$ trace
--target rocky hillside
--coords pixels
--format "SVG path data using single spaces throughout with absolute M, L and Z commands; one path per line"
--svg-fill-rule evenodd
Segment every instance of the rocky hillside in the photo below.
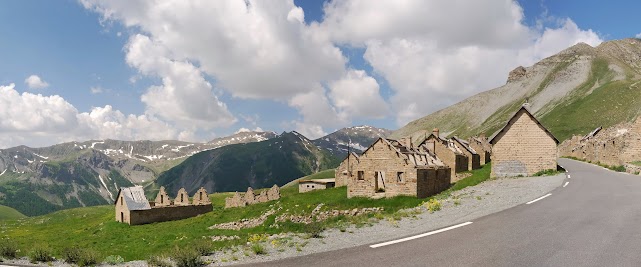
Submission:
M 641 112 L 641 40 L 631 38 L 605 42 L 596 47 L 580 43 L 528 67 L 518 67 L 508 75 L 507 83 L 500 87 L 477 94 L 451 106 L 411 122 L 392 134 L 392 138 L 410 135 L 416 135 L 419 131 L 440 128 L 442 133 L 457 135 L 465 137 L 483 133 L 489 136 L 505 124 L 506 120 L 528 99 L 531 109 L 547 128 L 562 141 L 574 134 L 585 134 L 599 126 L 605 127 L 634 120 Z
M 104 140 L 66 143 L 42 148 L 33 148 L 22 146 L 0 150 L 0 204 L 12 207 L 26 215 L 38 215 L 60 209 L 83 206 L 90 206 L 110 203 L 117 193 L 119 187 L 135 184 L 150 184 L 162 172 L 178 164 L 194 154 L 232 144 L 263 141 L 276 136 L 274 132 L 242 132 L 228 137 L 215 139 L 207 143 L 192 143 L 176 141 L 130 141 Z
M 393 132 L 390 130 L 378 128 L 370 126 L 356 126 L 354 127 L 343 128 L 335 132 L 328 135 L 312 141 L 318 147 L 328 150 L 335 156 L 341 159 L 346 158 L 348 151 L 348 142 L 350 145 L 350 150 L 357 153 L 361 153 L 380 137 L 388 137 Z
M 185 187 L 190 194 L 195 192 L 199 187 L 203 186 L 210 192 L 239 191 L 245 191 L 247 187 L 260 188 L 269 187 L 276 184 L 281 186 L 296 178 L 337 166 L 340 160 L 326 150 L 318 147 L 311 141 L 304 136 L 296 132 L 285 133 L 265 141 L 252 143 L 231 145 L 212 150 L 199 153 L 189 158 L 177 166 L 163 173 L 156 181 L 156 187 L 165 186 L 170 195 L 175 195 L 179 188 Z

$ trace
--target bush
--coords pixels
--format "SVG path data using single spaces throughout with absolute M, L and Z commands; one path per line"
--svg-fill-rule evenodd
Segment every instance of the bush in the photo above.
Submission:
M 0 240 L 0 258 L 13 259 L 17 257 L 17 255 L 18 249 L 16 245 L 9 240 L 7 239 L 4 239 Z
M 322 233 L 325 229 L 323 225 L 321 223 L 317 222 L 313 222 L 308 224 L 305 226 L 305 231 L 309 236 L 311 238 L 322 238 L 323 236 L 321 235 Z
M 96 252 L 92 250 L 81 248 L 77 246 L 72 247 L 63 249 L 62 258 L 65 262 L 72 264 L 76 264 L 81 267 L 88 266 L 96 265 L 98 262 L 98 256 Z
M 204 256 L 209 255 L 213 249 L 213 247 L 211 241 L 203 239 L 203 240 L 196 241 L 193 245 L 192 245 L 194 249 L 199 255 Z
M 441 210 L 441 203 L 437 200 L 433 198 L 424 204 L 430 213 Z
M 608 168 L 614 171 L 619 172 L 626 172 L 626 168 L 624 166 L 618 165 L 620 166 L 609 166 Z
M 193 249 L 180 248 L 176 248 L 173 255 L 173 259 L 175 262 L 177 267 L 195 267 L 203 265 L 203 263 L 200 259 L 200 253 Z
M 152 256 L 147 260 L 147 264 L 150 266 L 155 267 L 173 267 L 173 265 L 168 261 L 166 257 L 162 256 Z
M 43 246 L 35 246 L 29 253 L 28 257 L 31 263 L 44 262 L 50 262 L 54 260 L 53 256 L 51 255 L 53 254 L 51 248 Z
M 262 255 L 267 254 L 266 250 L 265 249 L 262 245 L 258 243 L 253 243 L 251 247 L 252 251 L 257 255 Z
M 104 262 L 110 265 L 114 265 L 119 264 L 124 262 L 124 260 L 122 256 L 116 255 L 110 255 L 105 258 Z

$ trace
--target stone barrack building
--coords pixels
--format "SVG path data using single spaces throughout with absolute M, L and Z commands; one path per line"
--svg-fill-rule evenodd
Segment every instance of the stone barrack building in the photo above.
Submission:
M 359 156 L 357 163 L 352 166 L 352 175 L 347 175 L 347 198 L 358 197 L 368 197 L 373 198 L 392 197 L 402 195 L 415 196 L 419 198 L 424 198 L 438 193 L 448 188 L 451 181 L 449 167 L 424 147 L 414 148 L 411 143 L 403 144 L 399 141 L 380 138 Z
M 213 207 L 206 190 L 202 187 L 195 193 L 191 205 L 184 189 L 178 192 L 184 193 L 181 200 L 179 195 L 179 202 L 175 203 L 169 198 L 165 191 L 164 187 L 161 187 L 155 202 L 149 202 L 146 198 L 142 186 L 135 186 L 120 189 L 115 202 L 115 217 L 116 221 L 131 225 L 135 225 L 183 219 L 192 217 L 212 211 Z
M 359 161 L 359 157 L 355 152 L 351 152 L 341 163 L 335 170 L 335 186 L 338 187 L 347 186 L 348 178 L 353 175 L 352 170 L 353 166 L 357 165 Z
M 494 134 L 489 141 L 492 145 L 492 160 L 491 177 L 498 177 L 530 176 L 540 171 L 551 169 L 556 170 L 558 156 L 557 151 L 558 139 L 537 120 L 529 111 L 526 103 L 510 118 L 505 126 Z
M 430 152 L 435 155 L 446 165 L 450 167 L 450 176 L 453 182 L 458 181 L 456 173 L 467 171 L 469 166 L 469 159 L 457 145 L 452 140 L 441 137 L 438 129 L 434 129 L 420 144 L 419 147 L 425 147 Z
M 605 129 L 599 127 L 584 136 L 574 136 L 570 139 L 565 141 L 560 145 L 559 149 L 562 156 L 569 156 L 578 158 L 582 160 L 614 166 L 620 166 L 629 163 L 641 160 L 641 117 L 639 117 L 632 123 L 624 123 Z
M 299 183 L 299 193 L 303 193 L 316 190 L 321 190 L 335 187 L 336 181 L 334 178 L 328 178 L 326 179 L 318 179 L 300 180 Z

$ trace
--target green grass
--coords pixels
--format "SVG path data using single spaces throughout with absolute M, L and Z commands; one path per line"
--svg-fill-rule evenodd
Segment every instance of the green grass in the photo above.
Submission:
M 481 169 L 471 171 L 467 171 L 472 173 L 472 175 L 461 180 L 457 182 L 449 189 L 445 192 L 450 192 L 460 190 L 470 186 L 474 186 L 479 184 L 490 179 L 491 167 L 491 162 L 483 165 Z
M 37 244 L 46 244 L 52 248 L 54 256 L 60 257 L 64 248 L 72 244 L 96 251 L 98 259 L 102 260 L 109 256 L 116 255 L 121 256 L 127 261 L 148 259 L 153 256 L 170 255 L 175 247 L 184 247 L 216 235 L 238 235 L 241 239 L 229 241 L 214 242 L 213 250 L 234 245 L 245 245 L 249 237 L 258 234 L 275 234 L 285 232 L 309 234 L 309 226 L 288 222 L 280 223 L 278 228 L 269 226 L 273 224 L 276 216 L 284 213 L 293 214 L 308 214 L 320 203 L 325 203 L 324 209 L 344 210 L 357 208 L 380 207 L 384 209 L 378 216 L 391 217 L 399 210 L 418 206 L 430 200 L 407 196 L 373 200 L 368 198 L 357 198 L 347 199 L 347 188 L 342 187 L 299 194 L 296 187 L 281 188 L 281 200 L 257 204 L 242 208 L 224 209 L 224 199 L 233 193 L 218 193 L 210 195 L 215 211 L 199 216 L 183 220 L 134 226 L 119 223 L 114 220 L 114 208 L 110 205 L 70 209 L 56 212 L 42 216 L 0 221 L 0 238 L 10 238 L 21 250 L 22 256 Z M 238 230 L 211 230 L 207 227 L 220 223 L 258 217 L 266 211 L 278 206 L 282 207 L 262 225 L 254 228 Z M 441 198 L 453 191 L 478 184 L 488 179 L 490 168 L 488 164 L 481 169 L 473 171 L 471 176 L 459 181 L 448 190 L 431 198 Z M 337 216 L 321 223 L 317 227 L 336 228 L 347 223 L 366 224 L 375 217 L 375 213 L 353 217 Z
M 301 180 L 306 179 L 304 180 L 311 179 L 318 179 L 335 178 L 335 169 L 328 169 L 323 171 L 299 178 L 295 180 L 284 185 L 283 187 L 287 187 L 294 186 L 298 185 L 298 181 Z
M 555 169 L 546 169 L 548 170 L 543 170 L 536 173 L 532 176 L 550 176 L 555 175 L 563 172 Z
M 0 220 L 11 219 L 16 219 L 25 218 L 26 216 L 18 211 L 10 207 L 0 205 Z

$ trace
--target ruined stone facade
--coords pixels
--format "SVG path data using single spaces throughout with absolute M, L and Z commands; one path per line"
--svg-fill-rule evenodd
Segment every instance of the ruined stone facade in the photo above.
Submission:
M 300 180 L 299 183 L 299 193 L 303 193 L 311 191 L 327 189 L 327 188 L 331 188 L 335 187 L 336 181 L 335 179 L 329 178 L 330 179 L 326 179 L 304 180 Z
M 479 161 L 480 165 L 485 165 L 485 164 L 490 162 L 491 160 L 491 145 L 488 140 L 484 135 L 480 135 L 482 136 L 477 136 L 469 138 L 468 142 L 473 149 L 480 155 L 480 157 Z
M 456 173 L 467 171 L 469 166 L 468 159 L 463 153 L 460 148 L 455 145 L 453 141 L 440 137 L 438 129 L 434 129 L 432 133 L 427 136 L 420 146 L 426 147 L 428 151 L 434 154 L 446 165 L 450 167 L 450 177 L 452 178 L 452 182 L 458 181 Z
M 341 163 L 335 170 L 335 186 L 338 187 L 346 186 L 349 179 L 354 175 L 352 169 L 359 161 L 359 157 L 355 152 L 351 152 Z
M 497 177 L 530 176 L 540 171 L 557 168 L 557 146 L 559 142 L 527 109 L 525 105 L 513 115 L 504 127 L 495 134 L 490 140 L 492 147 L 492 160 L 491 177 Z
M 468 158 L 468 170 L 470 170 L 479 169 L 481 165 L 480 162 L 480 156 L 477 151 L 472 148 L 468 142 L 459 138 L 455 136 L 455 137 L 451 138 L 452 141 L 455 142 L 455 145 L 460 148 L 460 149 L 464 155 Z
M 559 147 L 560 156 L 569 156 L 578 158 L 582 160 L 614 166 L 626 165 L 626 163 L 641 161 L 641 117 L 638 117 L 634 123 L 624 123 L 605 129 L 598 128 L 584 136 L 574 136 L 570 139 L 563 142 Z
M 255 195 L 254 191 L 250 186 L 246 193 L 242 194 L 238 192 L 235 192 L 234 195 L 225 199 L 225 208 L 240 207 L 244 207 L 248 205 L 276 200 L 280 199 L 280 191 L 279 186 L 275 185 L 267 190 L 263 190 L 259 195 Z
M 190 205 L 189 198 L 189 197 L 186 190 L 184 188 L 180 188 L 178 192 L 176 197 L 174 200 L 173 204 L 177 206 L 183 206 Z
M 353 175 L 348 179 L 347 188 L 347 198 L 358 197 L 368 197 L 372 198 L 391 197 L 402 195 L 414 196 L 424 198 L 438 193 L 450 186 L 450 170 L 444 163 L 426 149 L 408 147 L 397 141 L 380 138 L 359 157 L 358 164 L 353 166 Z
M 136 187 L 121 188 L 115 202 L 115 217 L 116 221 L 133 225 L 137 225 L 150 223 L 184 219 L 192 217 L 212 211 L 213 207 L 205 189 L 201 187 L 194 196 L 194 200 L 190 205 L 188 196 L 182 198 L 187 202 L 181 202 L 177 205 L 173 203 L 162 186 L 156 198 L 157 202 L 149 202 L 146 198 L 143 190 L 141 186 L 134 186 Z

